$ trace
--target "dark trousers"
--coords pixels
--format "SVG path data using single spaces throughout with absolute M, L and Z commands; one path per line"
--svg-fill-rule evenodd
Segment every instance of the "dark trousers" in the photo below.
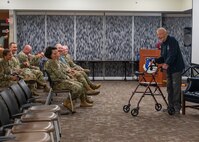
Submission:
M 181 108 L 181 85 L 182 79 L 181 72 L 178 72 L 174 73 L 167 73 L 167 87 L 168 97 L 168 101 L 169 107 L 173 107 L 177 113 L 178 112 L 179 112 Z

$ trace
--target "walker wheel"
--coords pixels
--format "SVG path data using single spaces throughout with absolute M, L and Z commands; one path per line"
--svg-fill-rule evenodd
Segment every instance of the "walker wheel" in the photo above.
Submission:
M 160 103 L 156 103 L 158 104 L 155 104 L 155 108 L 158 112 L 159 111 L 162 109 L 162 105 Z
M 130 111 L 130 104 L 129 105 L 125 105 L 123 106 L 123 110 L 126 114 L 127 113 Z
M 168 114 L 170 115 L 174 115 L 175 113 L 175 109 L 173 107 L 169 107 L 168 110 Z
M 131 110 L 131 115 L 133 116 L 137 116 L 139 113 L 139 108 L 135 108 Z

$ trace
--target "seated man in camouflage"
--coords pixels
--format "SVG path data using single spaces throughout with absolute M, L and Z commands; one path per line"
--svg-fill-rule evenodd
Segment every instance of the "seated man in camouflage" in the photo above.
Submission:
M 60 57 L 60 61 L 65 64 L 66 67 L 66 71 L 73 76 L 78 79 L 81 76 L 86 82 L 89 86 L 85 88 L 87 88 L 89 90 L 94 89 L 94 90 L 99 88 L 101 86 L 100 84 L 96 84 L 92 83 L 88 77 L 88 75 L 83 71 L 85 70 L 76 70 L 76 69 L 71 67 L 69 63 L 69 62 L 66 57 L 67 55 L 66 48 L 60 44 L 57 44 L 56 46 L 58 50 L 59 51 L 61 56 Z M 79 80 L 77 80 L 81 82 L 83 81 Z M 78 66 L 77 64 L 76 66 Z
M 41 61 L 45 56 L 44 57 L 44 52 L 41 51 L 41 52 L 36 53 L 33 57 L 30 63 L 32 65 L 40 68 L 40 70 L 43 70 L 41 66 Z
M 32 50 L 32 47 L 29 45 L 25 45 L 22 51 L 19 52 L 18 57 L 20 64 L 21 68 L 28 68 L 38 70 L 40 70 L 39 67 L 35 66 L 32 65 L 31 62 L 33 59 L 33 58 L 37 58 L 35 56 L 31 54 Z
M 3 57 L 1 61 L 0 59 L 0 78 L 1 82 L 0 83 L 0 87 L 7 87 L 15 83 L 20 79 L 18 75 L 13 73 L 15 71 L 13 70 L 12 69 L 10 65 L 10 62 L 12 58 L 12 54 L 10 50 L 8 49 L 4 49 L 2 55 Z
M 63 46 L 62 46 L 64 54 L 64 57 L 66 61 L 71 68 L 75 70 L 87 72 L 85 73 L 89 73 L 91 71 L 89 69 L 85 69 L 78 65 L 74 63 L 74 62 L 70 54 L 69 53 L 69 49 L 67 45 Z M 59 46 L 61 46 L 61 44 L 56 44 Z
M 44 87 L 44 91 L 48 92 L 50 90 L 47 84 L 44 79 L 43 73 L 40 71 L 39 67 L 37 67 L 30 64 L 32 63 L 30 63 L 32 58 L 34 58 L 34 55 L 31 55 L 32 47 L 29 45 L 25 45 L 23 50 L 18 54 L 18 59 L 20 63 L 20 67 L 23 69 L 24 68 L 29 68 L 34 75 L 35 73 L 35 75 L 37 78 L 37 84 Z
M 91 107 L 93 106 L 92 103 L 87 102 L 87 99 L 85 94 L 85 90 L 82 83 L 81 83 L 70 78 L 70 77 L 65 70 L 65 68 L 60 63 L 59 58 L 60 56 L 58 51 L 57 48 L 53 47 L 48 47 L 46 50 L 45 55 L 48 59 L 47 63 L 46 61 L 45 69 L 49 74 L 51 77 L 52 81 L 56 81 L 56 84 L 54 84 L 53 89 L 61 89 L 59 90 L 65 89 L 70 90 L 71 94 L 72 94 L 72 98 L 79 97 L 81 101 L 80 107 Z M 63 102 L 64 106 L 71 110 L 71 106 L 70 101 L 68 98 Z

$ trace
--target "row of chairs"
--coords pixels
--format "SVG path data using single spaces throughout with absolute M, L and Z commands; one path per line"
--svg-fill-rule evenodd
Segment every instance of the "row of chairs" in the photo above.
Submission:
M 55 142 L 53 141 L 59 142 L 61 138 L 60 115 L 60 107 L 57 105 L 50 105 L 52 94 L 51 89 L 46 99 L 45 106 L 40 103 L 36 103 L 36 101 L 39 97 L 36 98 L 32 96 L 31 92 L 24 80 L 20 80 L 18 83 L 14 84 L 8 88 L 7 88 L 0 92 L 0 141 L 28 141 Z

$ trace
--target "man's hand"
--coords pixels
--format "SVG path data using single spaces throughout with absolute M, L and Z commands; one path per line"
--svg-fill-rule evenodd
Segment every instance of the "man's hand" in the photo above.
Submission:
M 71 73 L 72 70 L 70 69 L 65 70 L 69 73 Z
M 39 53 L 36 55 L 35 56 L 39 58 L 43 58 L 44 57 L 44 53 L 42 52 L 40 53 Z
M 70 73 L 74 76 L 76 75 L 76 72 L 73 70 L 72 69 Z
M 29 62 L 25 61 L 27 62 L 23 62 L 24 66 L 29 67 L 30 66 Z
M 168 64 L 163 64 L 162 67 L 163 69 L 167 70 L 169 66 Z
M 19 74 L 24 70 L 21 69 L 15 69 L 18 74 Z
M 17 75 L 13 75 L 12 77 L 11 75 L 11 80 L 14 81 L 18 81 L 19 79 Z

